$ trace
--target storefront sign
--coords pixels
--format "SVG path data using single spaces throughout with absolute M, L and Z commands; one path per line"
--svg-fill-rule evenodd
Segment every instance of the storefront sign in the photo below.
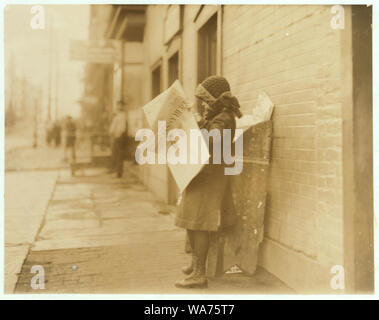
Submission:
M 84 61 L 89 63 L 112 64 L 118 62 L 117 56 L 116 49 L 111 47 L 100 47 L 91 45 L 86 41 L 76 40 L 72 40 L 70 44 L 70 60 L 79 60 Z

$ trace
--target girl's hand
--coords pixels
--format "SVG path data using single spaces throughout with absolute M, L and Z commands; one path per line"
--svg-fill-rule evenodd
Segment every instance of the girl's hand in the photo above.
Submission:
M 197 122 L 200 122 L 202 120 L 202 116 L 197 112 L 195 112 L 193 113 Z
M 188 108 L 194 116 L 197 122 L 201 121 L 202 119 L 202 117 L 198 111 L 198 105 L 196 102 L 191 105 L 188 105 Z

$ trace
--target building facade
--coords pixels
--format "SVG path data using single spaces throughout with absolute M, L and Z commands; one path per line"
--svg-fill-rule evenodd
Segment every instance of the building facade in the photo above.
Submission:
M 260 265 L 296 290 L 307 291 L 334 292 L 330 285 L 335 266 L 343 266 L 348 290 L 370 290 L 373 271 L 372 254 L 368 249 L 372 242 L 372 151 L 368 142 L 372 142 L 371 111 L 370 88 L 371 64 L 361 65 L 370 59 L 371 45 L 371 10 L 338 6 L 336 10 L 329 6 L 191 5 L 149 5 L 145 6 L 113 6 L 105 37 L 122 41 L 121 77 L 113 83 L 126 101 L 132 136 L 138 128 L 146 126 L 141 107 L 179 78 L 191 103 L 195 102 L 193 94 L 197 84 L 210 75 L 218 74 L 228 78 L 234 95 L 239 99 L 243 113 L 250 114 L 256 103 L 259 92 L 265 91 L 274 103 L 272 153 L 265 225 L 265 236 L 260 252 Z M 145 165 L 140 168 L 141 179 L 160 200 L 174 204 L 177 198 L 177 189 L 166 165 Z M 336 25 L 336 14 L 342 13 L 342 17 Z M 356 160 L 355 153 L 359 151 L 362 159 Z M 357 216 L 363 222 L 357 225 Z M 354 119 L 359 113 L 360 121 Z M 366 139 L 367 144 L 358 144 Z

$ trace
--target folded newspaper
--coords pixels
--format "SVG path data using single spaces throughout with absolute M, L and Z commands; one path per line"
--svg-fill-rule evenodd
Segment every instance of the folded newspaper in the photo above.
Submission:
M 236 127 L 245 131 L 252 126 L 261 122 L 265 121 L 270 120 L 274 108 L 274 104 L 266 93 L 263 91 L 259 94 L 256 106 L 252 109 L 252 114 L 244 115 L 241 118 L 236 120 Z M 234 141 L 240 136 L 236 134 Z
M 182 142 L 181 147 L 184 145 L 187 149 L 185 155 L 187 159 L 183 163 L 173 164 L 168 161 L 168 166 L 180 191 L 182 193 L 194 177 L 200 172 L 209 156 L 207 145 L 202 136 L 197 123 L 188 103 L 183 88 L 177 79 L 171 86 L 143 107 L 144 112 L 147 120 L 156 137 L 157 145 L 159 145 L 159 141 L 164 143 L 163 150 L 156 149 L 157 152 L 165 152 L 165 158 L 167 154 L 166 147 L 166 141 L 168 151 L 171 146 L 175 147 L 175 141 L 171 138 L 167 136 L 171 129 L 181 129 L 186 133 L 182 135 L 181 139 L 186 139 L 186 144 Z M 196 150 L 191 147 L 191 131 L 195 131 L 199 137 L 197 141 L 198 145 Z M 159 121 L 165 121 L 166 126 L 165 129 L 159 128 Z M 191 163 L 191 152 L 192 154 L 192 159 L 200 157 L 196 163 Z M 201 151 L 194 156 L 197 151 Z

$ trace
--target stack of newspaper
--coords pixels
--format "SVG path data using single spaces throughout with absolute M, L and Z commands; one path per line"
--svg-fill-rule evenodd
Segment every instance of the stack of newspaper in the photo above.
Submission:
M 274 104 L 266 93 L 263 91 L 259 94 L 256 106 L 252 110 L 252 114 L 244 115 L 239 119 L 236 120 L 236 127 L 245 131 L 252 126 L 265 121 L 270 120 L 274 108 Z M 239 137 L 236 132 L 235 141 Z

